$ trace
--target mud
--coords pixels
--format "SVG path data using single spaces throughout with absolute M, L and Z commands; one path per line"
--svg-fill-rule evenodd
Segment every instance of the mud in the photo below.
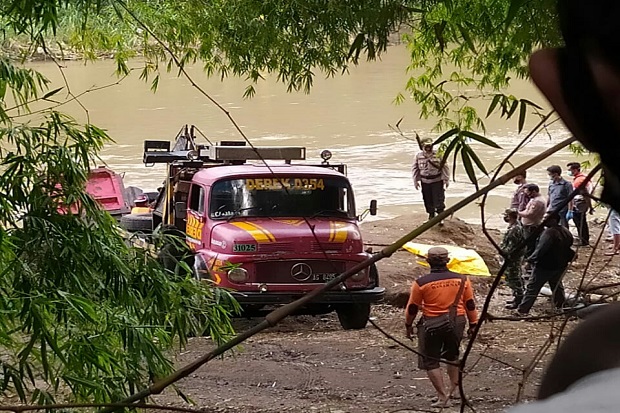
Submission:
M 387 303 L 374 306 L 370 319 L 395 339 L 387 337 L 370 324 L 365 330 L 349 331 L 342 330 L 335 315 L 290 317 L 275 327 L 253 337 L 233 352 L 212 361 L 178 384 L 178 390 L 205 412 L 250 412 L 254 413 L 289 412 L 419 412 L 440 411 L 430 407 L 433 390 L 424 372 L 416 367 L 417 356 L 395 340 L 407 346 L 416 346 L 404 336 L 403 306 L 412 280 L 425 271 L 411 253 L 401 251 L 378 263 L 382 284 L 389 290 Z M 510 321 L 500 320 L 485 323 L 468 359 L 464 384 L 464 391 L 477 412 L 498 412 L 513 404 L 518 396 L 521 400 L 534 399 L 537 385 L 549 354 L 534 364 L 535 356 L 553 331 L 556 338 L 565 335 L 579 320 L 571 317 L 565 324 L 562 318 L 531 321 Z M 422 235 L 416 242 L 457 245 L 476 249 L 487 263 L 492 273 L 497 273 L 499 262 L 494 249 L 478 226 L 472 226 L 454 218 Z M 365 223 L 362 227 L 367 244 L 376 250 L 399 238 L 425 218 L 421 215 L 413 215 L 390 220 Z M 602 241 L 594 256 L 588 274 L 594 284 L 617 281 L 617 259 L 602 256 L 607 242 Z M 177 355 L 178 366 L 192 361 L 213 347 L 209 338 L 199 337 L 191 340 L 187 349 Z M 568 293 L 578 284 L 592 249 L 582 249 L 566 280 Z M 496 316 L 511 316 L 503 307 L 510 291 L 501 286 L 490 302 L 490 313 Z M 474 277 L 478 304 L 484 302 L 491 279 Z M 178 406 L 187 404 L 173 390 L 155 398 L 159 403 Z M 545 315 L 550 307 L 549 300 L 543 297 L 537 301 L 533 311 L 534 315 Z M 260 319 L 236 319 L 235 324 L 237 331 L 244 331 Z M 494 229 L 490 234 L 499 241 L 501 234 Z M 600 226 L 593 229 L 594 237 L 602 230 Z M 459 411 L 458 405 L 442 411 Z M 555 349 L 558 341 L 553 341 L 549 353 Z

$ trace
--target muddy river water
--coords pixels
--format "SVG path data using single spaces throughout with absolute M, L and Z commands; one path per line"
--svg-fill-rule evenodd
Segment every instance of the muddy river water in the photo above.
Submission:
M 423 137 L 437 137 L 432 131 L 434 120 L 419 120 L 417 107 L 411 100 L 399 105 L 394 104 L 395 95 L 402 91 L 409 76 L 406 72 L 408 57 L 405 46 L 394 46 L 377 62 L 364 62 L 344 75 L 326 79 L 321 75 L 317 76 L 311 93 L 287 93 L 286 86 L 269 77 L 257 85 L 257 94 L 251 99 L 242 98 L 247 82 L 239 78 L 207 79 L 197 64 L 188 71 L 204 89 L 227 110 L 255 145 L 299 145 L 307 147 L 308 160 L 318 161 L 321 150 L 330 149 L 333 154 L 333 161 L 347 163 L 349 177 L 356 193 L 358 212 L 373 199 L 378 199 L 379 213 L 375 219 L 387 218 L 413 211 L 423 211 L 421 194 L 413 188 L 410 172 L 412 158 L 417 151 L 417 144 L 396 132 L 390 127 L 403 118 L 400 127 L 407 137 L 412 138 L 415 130 Z M 91 122 L 105 129 L 115 141 L 102 151 L 102 160 L 117 172 L 124 172 L 126 185 L 135 185 L 151 191 L 159 186 L 164 176 L 163 166 L 147 168 L 142 163 L 143 140 L 148 139 L 172 139 L 184 124 L 194 124 L 212 141 L 241 139 L 226 115 L 203 96 L 185 79 L 177 77 L 175 73 L 163 73 L 156 94 L 149 90 L 149 85 L 139 78 L 137 70 L 118 84 L 102 88 L 117 81 L 112 61 L 101 61 L 93 63 L 64 62 L 64 71 L 72 93 L 77 94 L 90 90 L 79 99 L 87 110 Z M 473 145 L 489 171 L 525 136 L 517 133 L 517 121 L 492 116 L 486 120 L 487 134 L 502 146 L 502 150 L 489 148 L 479 144 Z M 547 131 L 539 134 L 512 160 L 517 165 L 569 135 L 559 122 L 548 126 Z M 489 199 L 486 214 L 491 226 L 502 226 L 499 215 L 507 205 L 514 185 L 510 184 L 494 190 Z M 548 180 L 545 168 L 553 163 L 564 167 L 567 162 L 577 158 L 565 149 L 529 171 L 529 181 L 538 183 L 545 192 Z M 447 204 L 451 205 L 474 191 L 461 167 L 457 167 L 455 180 L 447 191 Z M 528 81 L 515 81 L 510 92 L 548 107 L 545 101 Z M 62 76 L 54 63 L 37 63 L 32 65 L 54 81 L 57 87 L 62 85 Z M 473 222 L 479 222 L 479 206 L 472 205 L 457 213 L 458 217 Z M 86 112 L 78 104 L 67 104 L 64 109 L 80 120 L 86 120 Z M 486 113 L 487 101 L 480 104 L 481 112 Z M 533 126 L 536 120 L 533 115 L 526 126 Z M 132 65 L 139 69 L 139 61 Z

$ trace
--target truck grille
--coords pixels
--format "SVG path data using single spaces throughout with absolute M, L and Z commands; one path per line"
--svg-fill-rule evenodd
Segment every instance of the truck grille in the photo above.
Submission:
M 342 243 L 329 243 L 325 242 L 321 243 L 315 241 L 311 241 L 310 248 L 312 252 L 338 252 L 342 251 L 344 244 Z
M 270 243 L 259 243 L 258 249 L 260 253 L 271 253 L 286 252 L 290 252 L 294 250 L 293 244 L 289 242 L 274 242 Z
M 256 277 L 255 282 L 260 283 L 296 284 L 303 283 L 324 283 L 345 270 L 345 263 L 337 261 L 305 260 L 307 261 L 298 260 L 300 261 L 278 261 L 262 262 L 256 263 Z M 310 269 L 310 274 L 308 274 L 308 269 Z M 297 279 L 293 276 L 297 274 Z

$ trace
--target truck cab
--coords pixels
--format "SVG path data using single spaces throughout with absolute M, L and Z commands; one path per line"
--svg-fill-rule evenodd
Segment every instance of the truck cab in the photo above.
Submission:
M 163 159 L 168 163 L 168 177 L 153 214 L 153 223 L 173 225 L 184 234 L 187 245 L 192 252 L 195 276 L 230 290 L 245 310 L 249 312 L 291 302 L 367 258 L 358 222 L 362 217 L 356 213 L 354 193 L 347 178 L 345 165 L 331 165 L 327 160 L 318 165 L 292 164 L 293 160 L 305 160 L 305 147 L 248 147 L 235 142 L 197 147 L 191 128 L 186 130 L 171 152 L 162 144 L 146 144 L 145 149 L 145 162 L 150 163 Z M 371 304 L 384 298 L 384 288 L 380 287 L 378 273 L 374 265 L 357 273 L 335 288 L 321 295 L 305 310 L 310 313 L 336 311 L 344 329 L 365 328 Z M 369 212 L 375 214 L 377 203 L 373 201 Z M 284 162 L 265 164 L 268 159 Z M 148 150 L 158 145 L 157 150 Z

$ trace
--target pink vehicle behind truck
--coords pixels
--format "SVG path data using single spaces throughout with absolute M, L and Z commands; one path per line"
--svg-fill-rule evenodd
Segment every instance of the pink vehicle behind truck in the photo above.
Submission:
M 209 146 L 196 144 L 192 129 L 185 128 L 172 150 L 160 141 L 146 141 L 144 163 L 164 162 L 168 164 L 168 178 L 153 214 L 153 225 L 171 224 L 185 233 L 187 244 L 194 253 L 193 262 L 196 278 L 213 280 L 217 285 L 233 290 L 236 298 L 247 312 L 256 311 L 269 306 L 288 303 L 367 258 L 358 224 L 360 217 L 356 213 L 354 196 L 343 165 L 331 165 L 326 161 L 319 165 L 304 165 L 291 163 L 305 158 L 305 149 L 300 147 L 272 147 L 252 148 L 232 142 Z M 376 267 L 372 266 L 351 277 L 343 284 L 320 297 L 304 311 L 311 314 L 336 310 L 344 329 L 365 328 L 371 304 L 383 298 L 384 289 L 380 287 Z M 268 167 L 261 163 L 249 164 L 245 161 L 258 158 L 285 161 Z M 374 215 L 377 205 L 373 200 L 370 211 Z

